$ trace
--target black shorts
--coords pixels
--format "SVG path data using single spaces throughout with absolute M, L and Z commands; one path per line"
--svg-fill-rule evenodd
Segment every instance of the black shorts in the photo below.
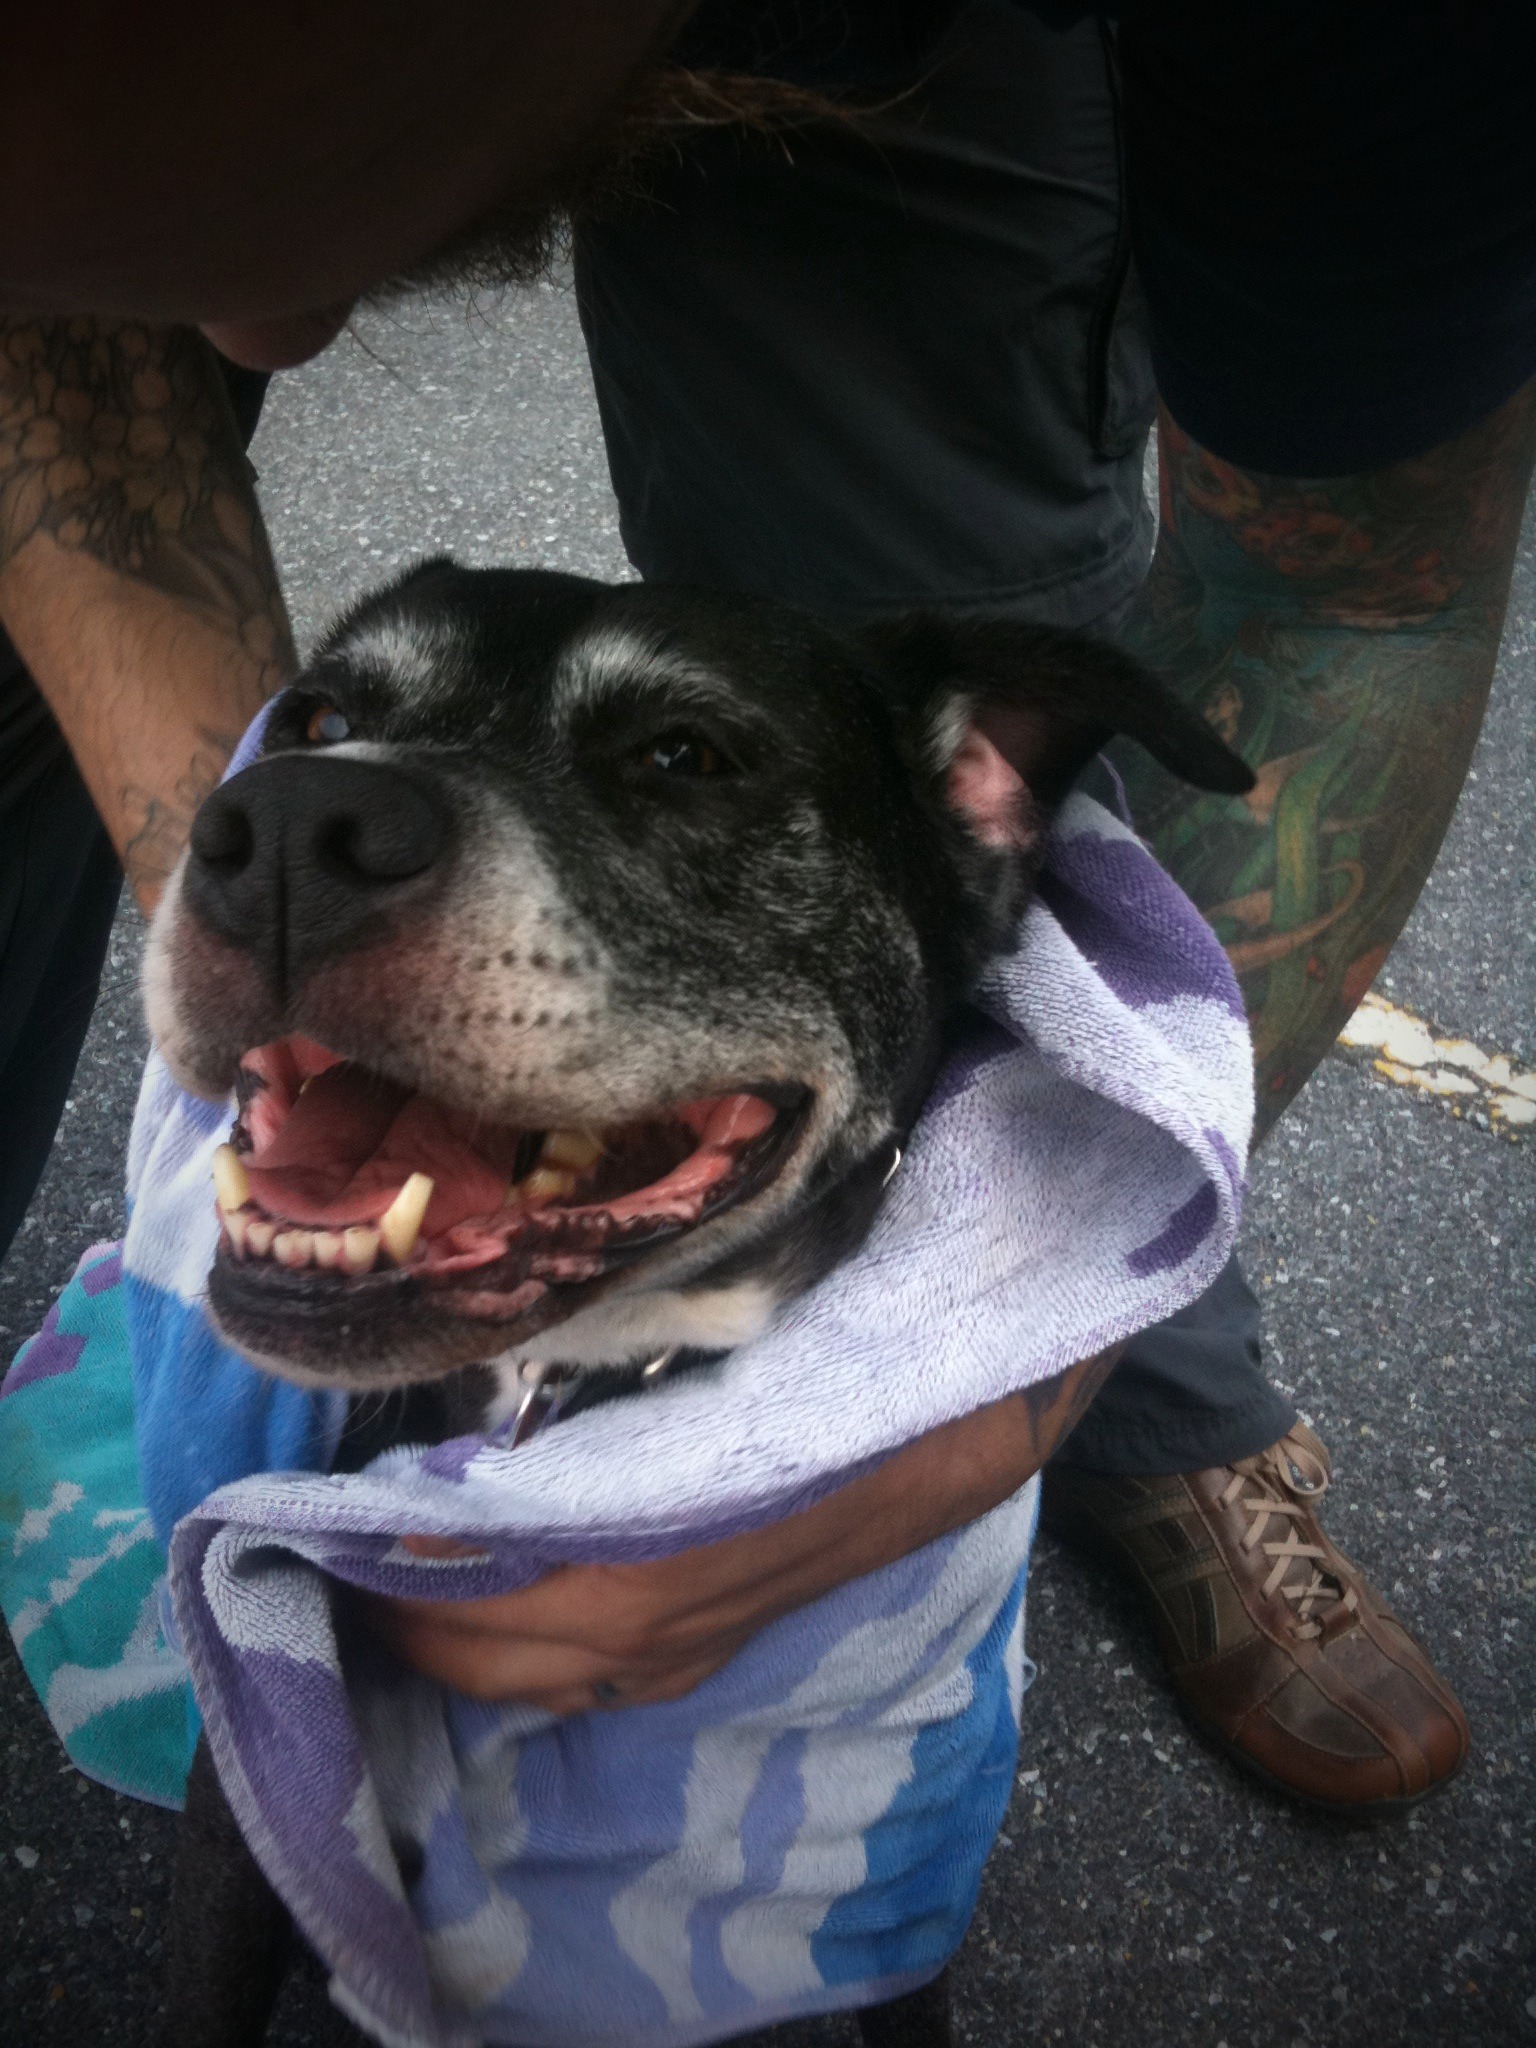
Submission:
M 1242 467 L 1296 476 L 1361 472 L 1419 454 L 1473 426 L 1536 374 L 1536 12 L 1531 0 L 1099 0 L 1020 0 L 1073 36 L 1091 16 L 1116 16 L 1131 244 L 1145 289 L 1158 387 L 1172 415 L 1203 445 Z M 959 17 L 961 0 L 701 0 L 677 51 L 685 61 L 759 70 L 824 90 L 878 95 L 920 71 L 943 24 Z
M 927 53 L 907 98 L 858 136 L 806 135 L 770 143 L 717 134 L 691 147 L 657 177 L 651 199 L 578 236 L 577 287 L 628 554 L 644 576 L 770 594 L 836 614 L 869 614 L 931 600 L 1077 626 L 1108 615 L 1138 588 L 1149 557 L 1154 525 L 1143 492 L 1143 456 L 1155 400 L 1125 221 L 1119 125 L 1107 35 L 1091 23 L 1057 34 L 1003 0 L 978 0 Z

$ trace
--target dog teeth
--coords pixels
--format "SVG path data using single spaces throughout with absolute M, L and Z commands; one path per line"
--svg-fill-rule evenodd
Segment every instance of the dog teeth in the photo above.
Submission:
M 568 1169 L 578 1173 L 590 1167 L 602 1156 L 604 1148 L 600 1141 L 583 1131 L 557 1129 L 549 1132 L 544 1139 L 540 1154 L 540 1164 L 547 1167 Z
M 243 1208 L 250 1198 L 250 1185 L 244 1166 L 234 1147 L 227 1143 L 219 1146 L 214 1153 L 212 1165 L 216 1199 L 219 1209 L 227 1216 Z
M 340 1269 L 357 1276 L 371 1272 L 377 1259 L 381 1240 L 380 1230 L 367 1226 L 351 1226 L 342 1231 L 310 1230 L 281 1225 L 271 1219 L 249 1212 L 224 1213 L 222 1223 L 236 1252 L 245 1257 L 267 1258 L 293 1270 L 313 1265 L 322 1269 Z
M 434 1187 L 433 1178 L 421 1172 L 412 1172 L 378 1223 L 379 1236 L 385 1249 L 396 1264 L 404 1264 L 416 1244 Z
M 380 1232 L 368 1226 L 353 1226 L 347 1228 L 341 1235 L 343 1261 L 348 1272 L 355 1275 L 362 1275 L 371 1271 L 377 1257 L 380 1241 Z
M 528 1174 L 516 1187 L 526 1203 L 545 1202 L 568 1197 L 573 1193 L 577 1184 L 577 1174 L 549 1167 L 539 1166 Z

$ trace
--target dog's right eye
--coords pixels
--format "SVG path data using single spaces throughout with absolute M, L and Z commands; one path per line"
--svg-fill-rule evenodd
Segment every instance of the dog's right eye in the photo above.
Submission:
M 348 738 L 351 730 L 349 722 L 343 714 L 332 706 L 320 706 L 313 712 L 306 725 L 306 740 L 313 745 L 336 744 Z
M 699 735 L 685 729 L 677 729 L 665 733 L 646 743 L 636 754 L 637 766 L 648 772 L 693 778 L 716 775 L 725 771 L 727 764 L 718 750 Z

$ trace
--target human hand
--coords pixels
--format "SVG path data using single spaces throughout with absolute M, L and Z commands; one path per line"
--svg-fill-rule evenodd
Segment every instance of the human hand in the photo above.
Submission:
M 517 1593 L 461 1601 L 375 1597 L 370 1603 L 376 1626 L 402 1658 L 429 1676 L 477 1699 L 534 1705 L 558 1714 L 663 1701 L 684 1695 L 723 1666 L 751 1637 L 775 1620 L 983 1515 L 1019 1489 L 1073 1428 L 1118 1356 L 1118 1349 L 1097 1356 L 1040 1385 L 936 1429 L 817 1504 L 769 1526 L 646 1564 L 564 1566 Z M 422 1555 L 446 1554 L 430 1540 L 406 1538 L 405 1545 Z

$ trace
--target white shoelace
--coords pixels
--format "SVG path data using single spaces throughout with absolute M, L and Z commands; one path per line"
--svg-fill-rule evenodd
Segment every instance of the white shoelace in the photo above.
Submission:
M 1301 1640 L 1319 1636 L 1332 1610 L 1340 1605 L 1348 1612 L 1358 1611 L 1358 1595 L 1329 1569 L 1329 1552 L 1317 1544 L 1304 1541 L 1296 1522 L 1311 1513 L 1311 1503 L 1327 1489 L 1330 1475 L 1326 1466 L 1304 1445 L 1288 1437 L 1259 1457 L 1241 1461 L 1220 1498 L 1224 1508 L 1237 1504 L 1251 1517 L 1241 1545 L 1246 1552 L 1259 1548 L 1274 1564 L 1261 1589 L 1266 1599 L 1278 1590 L 1293 1606 L 1293 1630 Z M 1279 1540 L 1266 1540 L 1272 1523 L 1279 1520 L 1285 1533 Z M 1257 1489 L 1243 1497 L 1244 1487 Z

